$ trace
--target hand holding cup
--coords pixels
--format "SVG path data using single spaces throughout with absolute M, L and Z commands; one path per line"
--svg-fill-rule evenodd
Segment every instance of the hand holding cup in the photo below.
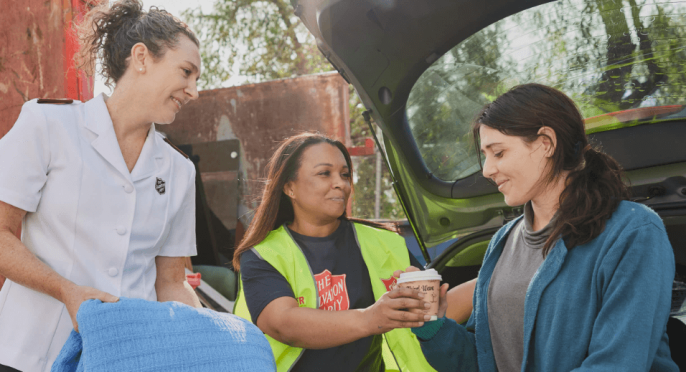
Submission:
M 447 308 L 447 293 L 449 285 L 447 283 L 440 285 L 441 277 L 433 268 L 423 271 L 411 266 L 404 272 L 401 270 L 394 272 L 394 276 L 398 279 L 397 288 L 407 288 L 412 289 L 424 294 L 424 300 L 431 304 L 430 308 L 422 310 L 414 309 L 410 311 L 416 312 L 418 311 L 431 316 L 430 321 L 436 320 L 445 316 Z

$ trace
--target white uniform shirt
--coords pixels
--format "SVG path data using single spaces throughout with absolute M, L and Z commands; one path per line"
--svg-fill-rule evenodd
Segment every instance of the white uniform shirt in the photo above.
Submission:
M 114 295 L 155 300 L 156 256 L 178 257 L 195 255 L 195 169 L 192 162 L 168 145 L 152 126 L 133 171 L 129 173 L 115 135 L 112 122 L 102 95 L 85 103 L 77 102 L 66 105 L 39 104 L 34 100 L 26 103 L 17 122 L 7 135 L 0 140 L 0 200 L 28 212 L 23 220 L 22 239 L 27 248 L 59 274 L 79 285 L 91 286 Z M 73 327 L 65 306 L 54 298 L 7 280 L 0 291 L 0 363 L 26 372 L 49 371 Z

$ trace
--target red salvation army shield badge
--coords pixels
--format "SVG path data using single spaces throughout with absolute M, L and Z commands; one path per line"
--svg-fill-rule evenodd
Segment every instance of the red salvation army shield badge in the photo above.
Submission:
M 391 291 L 396 288 L 397 284 L 397 278 L 392 275 L 391 276 L 389 279 L 385 279 L 381 278 L 380 279 L 384 284 L 387 290 L 388 291 L 386 292 Z
M 349 310 L 350 304 L 345 278 L 347 274 L 334 275 L 327 269 L 320 273 L 315 275 L 315 281 L 319 295 L 319 309 L 333 311 Z

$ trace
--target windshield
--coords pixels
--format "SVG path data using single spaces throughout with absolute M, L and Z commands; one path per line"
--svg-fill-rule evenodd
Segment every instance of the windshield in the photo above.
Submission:
M 686 116 L 686 50 L 686 1 L 632 0 L 627 1 L 565 0 L 538 6 L 511 16 L 487 27 L 460 43 L 439 59 L 421 76 L 411 91 L 407 103 L 408 122 L 421 154 L 430 171 L 441 180 L 454 181 L 480 171 L 470 133 L 471 121 L 482 106 L 515 85 L 534 82 L 556 87 L 574 99 L 586 119 L 586 130 L 590 133 L 649 122 L 669 120 Z

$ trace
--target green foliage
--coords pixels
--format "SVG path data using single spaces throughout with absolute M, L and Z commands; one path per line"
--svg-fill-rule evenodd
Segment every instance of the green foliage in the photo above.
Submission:
M 363 218 L 374 218 L 376 175 L 376 156 L 353 157 L 355 177 L 353 201 L 353 216 Z M 380 212 L 379 219 L 398 220 L 406 218 L 393 188 L 391 176 L 385 162 L 382 161 Z M 374 138 L 362 114 L 366 109 L 351 84 L 349 105 L 350 115 L 351 142 L 353 146 L 365 146 L 365 138 Z M 381 132 L 377 130 L 377 136 Z
M 353 205 L 353 215 L 357 217 L 366 218 L 374 218 L 375 199 L 376 156 L 353 157 L 355 171 L 358 176 L 354 186 Z M 400 204 L 399 204 L 391 182 L 390 173 L 382 161 L 381 194 L 379 219 L 394 220 L 398 220 L 406 218 Z
M 361 218 L 374 219 L 376 174 L 376 156 L 365 156 L 361 157 L 353 157 L 353 164 L 355 175 L 353 202 L 353 216 Z M 379 219 L 398 220 L 406 218 L 393 188 L 391 176 L 386 164 L 382 160 L 380 212 Z M 349 103 L 351 140 L 353 146 L 365 146 L 365 138 L 373 138 L 370 130 L 362 115 L 365 108 L 353 87 L 350 84 L 350 99 Z M 378 129 L 376 135 L 380 135 Z
M 201 53 L 204 70 L 199 83 L 201 89 L 211 89 L 220 87 L 235 71 L 251 83 L 329 71 L 334 69 L 317 49 L 314 39 L 301 22 L 293 13 L 293 9 L 288 1 L 280 0 L 216 0 L 212 13 L 204 14 L 200 8 L 184 11 L 182 16 L 197 33 L 202 44 Z

